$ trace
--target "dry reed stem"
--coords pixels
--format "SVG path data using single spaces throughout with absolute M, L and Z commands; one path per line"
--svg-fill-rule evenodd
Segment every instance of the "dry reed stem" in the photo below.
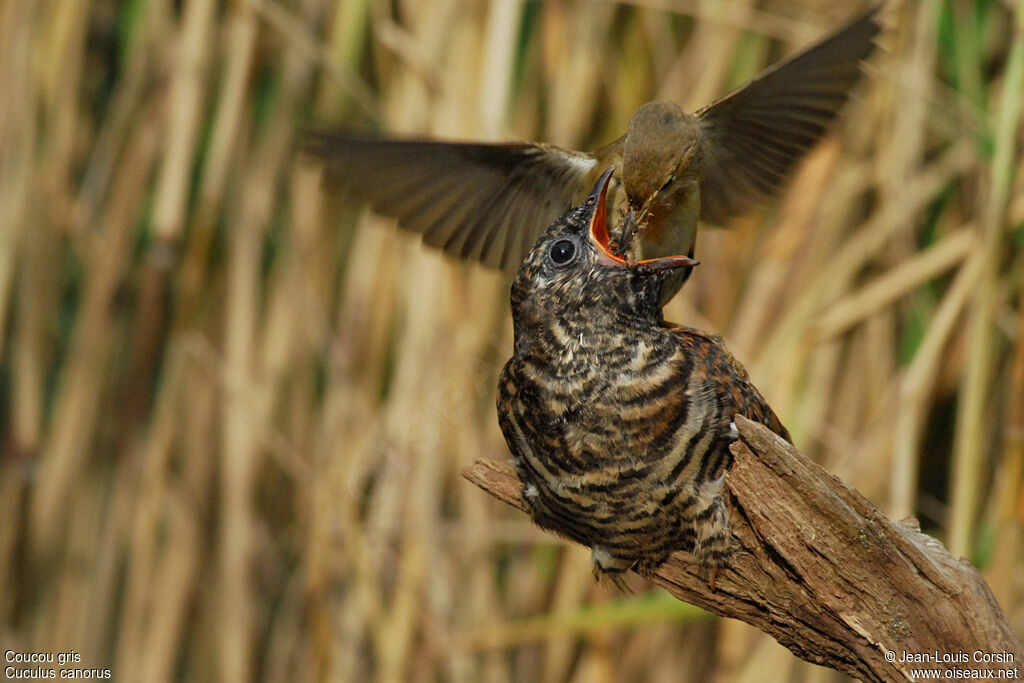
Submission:
M 1017 569 L 1024 550 L 1021 540 L 1024 535 L 1024 298 L 1020 299 L 1018 306 L 1018 320 L 1017 339 L 1010 374 L 1010 396 L 1004 432 L 1004 443 L 1001 461 L 1003 465 L 1003 476 L 996 489 L 993 505 L 998 521 L 992 564 L 986 575 L 996 597 L 1011 615 L 1021 603 L 1020 596 L 1014 592 L 1020 575 Z
M 991 393 L 990 378 L 995 362 L 994 320 L 999 276 L 999 259 L 1005 240 L 1005 214 L 1019 147 L 1018 136 L 1024 97 L 1024 2 L 1017 1 L 1015 8 L 1015 18 L 1002 95 L 994 124 L 994 150 L 986 196 L 982 202 L 982 249 L 984 256 L 982 275 L 972 303 L 969 333 L 969 351 L 963 379 L 963 402 L 958 411 L 956 439 L 954 452 L 952 510 L 949 541 L 952 552 L 967 555 L 973 542 L 981 482 L 984 475 L 985 445 L 984 433 L 988 426 L 987 409 Z
M 976 251 L 962 269 L 933 316 L 914 357 L 899 381 L 897 402 L 902 408 L 897 416 L 893 434 L 894 438 L 893 464 L 891 478 L 892 495 L 891 514 L 896 517 L 915 510 L 921 435 L 928 410 L 933 399 L 932 388 L 941 369 L 942 353 L 982 275 L 984 254 Z
M 915 291 L 928 281 L 944 273 L 964 260 L 975 245 L 977 237 L 972 227 L 968 226 L 947 236 L 929 248 L 903 262 L 858 291 L 847 295 L 841 303 L 825 312 L 815 324 L 816 341 L 835 336 L 862 322 L 873 314 L 892 305 L 894 301 Z

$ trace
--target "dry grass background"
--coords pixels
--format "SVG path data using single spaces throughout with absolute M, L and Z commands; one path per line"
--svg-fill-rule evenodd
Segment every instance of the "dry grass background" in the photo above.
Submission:
M 661 97 L 694 109 L 835 26 L 855 11 L 818 0 L 639 0 L 635 2 L 370 0 L 6 0 L 0 4 L 0 474 L 0 649 L 81 652 L 84 666 L 110 666 L 116 680 L 400 680 L 681 681 L 834 680 L 742 624 L 715 619 L 636 583 L 637 594 L 623 598 L 593 583 L 585 550 L 563 545 L 460 479 L 459 469 L 476 457 L 505 457 L 492 406 L 496 375 L 511 348 L 506 278 L 432 254 L 359 207 L 321 198 L 316 167 L 295 152 L 301 130 L 317 122 L 459 138 L 526 138 L 586 148 L 618 136 L 639 103 Z M 1024 90 L 1024 3 L 1019 0 L 889 2 L 886 33 L 868 79 L 833 134 L 808 159 L 782 199 L 725 231 L 706 230 L 699 245 L 700 269 L 669 309 L 669 318 L 722 333 L 807 452 L 852 483 L 893 516 L 920 515 L 925 528 L 980 565 L 1017 629 L 1024 628 L 1024 323 L 1024 184 L 1021 113 Z

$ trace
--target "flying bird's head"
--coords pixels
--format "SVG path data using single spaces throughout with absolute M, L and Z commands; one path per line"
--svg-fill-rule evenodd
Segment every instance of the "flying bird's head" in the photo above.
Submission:
M 700 162 L 700 124 L 697 118 L 687 114 L 673 103 L 651 102 L 641 107 L 632 117 L 623 144 L 623 186 L 628 202 L 624 233 L 620 241 L 620 251 L 632 247 L 632 236 L 636 231 L 644 235 L 642 242 L 649 255 L 664 255 L 680 248 L 685 254 L 691 250 L 699 208 Z
M 700 133 L 698 119 L 685 113 L 677 104 L 664 102 L 650 102 L 639 108 L 631 117 L 628 130 L 623 143 L 623 183 L 635 209 L 640 209 L 642 202 L 661 193 L 672 190 L 675 183 L 696 179 L 692 162 L 697 151 Z
M 659 294 L 662 282 L 675 270 L 697 266 L 698 262 L 687 256 L 668 256 L 637 261 L 615 253 L 611 248 L 606 219 L 608 186 L 615 167 L 610 167 L 600 177 L 584 203 L 572 209 L 548 228 L 525 259 L 512 286 L 511 301 L 517 335 L 530 329 L 570 318 L 593 321 L 603 313 L 611 312 L 619 319 L 622 315 L 649 317 L 656 322 L 660 319 Z

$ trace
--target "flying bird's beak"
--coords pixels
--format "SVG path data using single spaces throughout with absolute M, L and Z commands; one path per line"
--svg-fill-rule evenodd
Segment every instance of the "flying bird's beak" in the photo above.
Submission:
M 635 211 L 631 207 L 625 217 L 620 240 L 615 251 L 620 255 L 625 255 L 633 245 L 633 239 L 636 233 L 638 227 L 638 223 Z
M 697 266 L 699 262 L 687 256 L 670 256 L 641 260 L 631 265 L 626 258 L 616 253 L 610 246 L 610 237 L 607 226 L 607 194 L 614 168 L 613 166 L 607 169 L 597 181 L 586 202 L 587 206 L 593 206 L 590 222 L 589 231 L 590 238 L 600 254 L 598 261 L 601 265 L 613 266 L 634 267 L 647 272 L 657 272 L 679 268 Z M 621 250 L 624 254 L 628 251 L 636 223 L 631 211 L 624 229 Z

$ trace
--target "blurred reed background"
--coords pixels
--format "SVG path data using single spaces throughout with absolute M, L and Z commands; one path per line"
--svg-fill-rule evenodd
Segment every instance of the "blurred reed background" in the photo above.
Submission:
M 643 0 L 635 2 L 370 0 L 6 0 L 0 4 L 0 493 L 0 650 L 80 651 L 83 666 L 109 666 L 116 680 L 756 681 L 837 679 L 740 623 L 716 619 L 635 581 L 628 598 L 593 583 L 585 549 L 564 545 L 459 478 L 459 469 L 477 457 L 506 458 L 493 407 L 496 377 L 512 339 L 505 276 L 448 261 L 354 204 L 321 197 L 317 167 L 296 152 L 302 130 L 316 124 L 473 139 L 538 139 L 587 149 L 618 136 L 639 103 L 659 97 L 695 109 L 864 9 L 817 0 Z M 667 317 L 721 333 L 793 432 L 798 447 L 855 485 L 892 516 L 920 515 L 925 528 L 981 567 L 1014 624 L 1024 629 L 1024 403 L 1022 95 L 1024 91 L 1024 1 L 889 2 L 881 51 L 834 133 L 810 156 L 782 199 L 723 231 L 705 230 L 697 250 L 703 263 Z

